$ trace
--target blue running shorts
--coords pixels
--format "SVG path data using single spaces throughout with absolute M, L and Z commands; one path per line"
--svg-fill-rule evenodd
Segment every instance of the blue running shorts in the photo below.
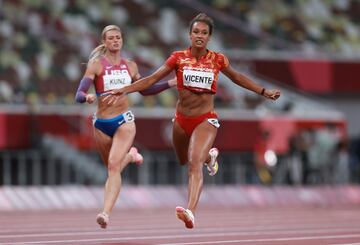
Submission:
M 93 116 L 93 123 L 94 127 L 98 129 L 107 135 L 112 138 L 116 131 L 118 127 L 127 122 L 132 122 L 136 119 L 134 115 L 131 111 L 127 111 L 113 118 L 106 119 L 98 118 L 97 118 L 95 113 Z

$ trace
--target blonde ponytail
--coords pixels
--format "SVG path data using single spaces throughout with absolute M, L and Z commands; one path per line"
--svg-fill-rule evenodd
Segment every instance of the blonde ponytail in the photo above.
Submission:
M 89 57 L 89 62 L 94 60 L 100 57 L 100 56 L 105 54 L 106 50 L 106 48 L 104 44 L 100 44 L 102 45 L 97 46 L 91 53 Z

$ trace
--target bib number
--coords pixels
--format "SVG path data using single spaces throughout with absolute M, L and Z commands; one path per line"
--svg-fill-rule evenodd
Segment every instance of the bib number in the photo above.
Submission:
M 124 116 L 125 122 L 133 122 L 135 120 L 135 116 L 134 115 L 131 111 L 128 111 L 123 114 Z
M 114 89 L 118 89 L 122 88 L 131 84 L 131 78 L 127 70 L 113 70 L 111 71 L 106 71 L 106 75 L 103 76 L 104 86 L 104 91 L 112 90 Z
M 198 88 L 211 90 L 211 87 L 213 83 L 214 77 L 214 73 L 209 71 L 200 71 L 187 68 L 188 69 L 184 68 L 183 73 L 183 82 L 184 86 L 188 86 Z

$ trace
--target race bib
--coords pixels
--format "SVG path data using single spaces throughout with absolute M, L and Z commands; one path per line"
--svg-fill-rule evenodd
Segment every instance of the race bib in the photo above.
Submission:
M 134 115 L 131 111 L 128 111 L 123 114 L 125 121 L 126 122 L 133 122 L 135 120 L 135 116 Z
M 211 88 L 213 81 L 214 77 L 214 73 L 210 70 L 209 69 L 205 70 L 201 70 L 194 68 L 188 67 L 184 67 L 183 74 L 183 84 L 184 86 L 188 86 L 198 88 L 211 90 Z
M 104 91 L 112 90 L 114 89 L 118 89 L 122 88 L 131 84 L 131 78 L 127 70 L 112 70 L 110 71 L 106 71 L 106 73 L 103 77 L 104 85 Z

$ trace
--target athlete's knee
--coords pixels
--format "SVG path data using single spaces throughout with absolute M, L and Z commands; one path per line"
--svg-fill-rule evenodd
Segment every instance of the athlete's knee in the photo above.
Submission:
M 109 158 L 108 163 L 107 169 L 108 167 L 108 172 L 114 173 L 115 171 L 116 173 L 121 171 L 121 161 L 117 160 L 114 158 Z
M 188 166 L 188 170 L 189 174 L 193 174 L 202 175 L 203 168 L 203 164 L 199 164 L 201 163 L 197 161 L 191 161 L 190 159 Z
M 195 166 L 201 168 L 202 168 L 203 165 L 206 159 L 205 159 L 199 155 L 198 154 L 194 154 L 189 157 L 189 165 Z

